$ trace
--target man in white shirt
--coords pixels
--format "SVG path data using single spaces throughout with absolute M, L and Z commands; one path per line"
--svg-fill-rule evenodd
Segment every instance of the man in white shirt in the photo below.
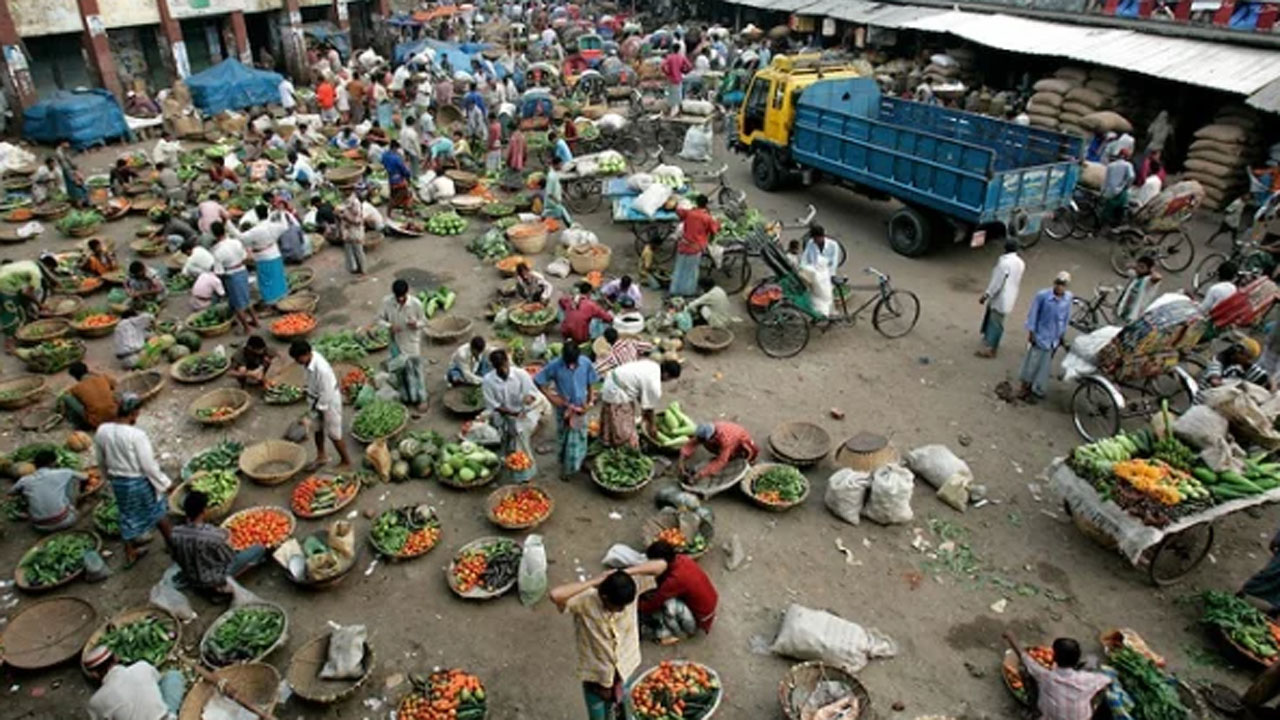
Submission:
M 166 496 L 174 485 L 157 463 L 149 437 L 144 431 L 135 427 L 141 403 L 137 395 L 127 392 L 120 400 L 118 421 L 101 424 L 96 432 L 94 443 L 97 465 L 110 482 L 120 515 L 119 526 L 126 553 L 126 568 L 130 567 L 145 554 L 145 543 L 152 528 L 158 528 L 168 543 L 171 527 L 167 514 Z
M 247 253 L 243 243 L 238 239 L 226 235 L 225 226 L 220 222 L 214 222 L 210 228 L 215 240 L 211 252 L 214 257 L 216 265 L 222 268 L 221 278 L 231 307 L 245 334 L 250 334 L 250 326 L 257 327 L 258 318 L 251 302 L 248 271 L 245 265 Z
M 999 258 L 993 269 L 988 285 L 979 299 L 979 303 L 986 306 L 981 328 L 983 347 L 975 353 L 979 358 L 994 358 L 1002 338 L 1005 317 L 1012 311 L 1016 302 L 1022 277 L 1025 269 L 1025 262 L 1018 254 L 1019 246 L 1016 239 L 1008 238 L 1005 242 L 1005 252 Z
M 408 162 L 412 174 L 416 177 L 420 172 L 422 153 L 421 139 L 416 126 L 416 119 L 410 115 L 405 118 L 399 131 L 398 140 L 401 150 Z
M 163 132 L 161 137 L 157 142 L 152 153 L 152 162 L 157 165 L 163 163 L 170 166 L 176 166 L 181 152 L 181 144 L 173 139 L 172 135 L 168 132 Z
M 446 373 L 446 381 L 451 386 L 478 386 L 482 383 L 483 377 L 490 369 L 485 353 L 486 347 L 486 340 L 481 336 L 477 335 L 467 343 L 460 346 L 452 353 Z
M 288 171 L 285 175 L 286 179 L 297 182 L 304 187 L 309 187 L 316 182 L 316 174 L 310 163 L 307 155 L 295 152 L 291 152 L 288 156 L 290 167 Z
M 294 85 L 287 76 L 283 76 L 278 86 L 278 90 L 281 104 L 287 114 L 292 114 L 296 106 L 295 91 Z
M 111 651 L 103 645 L 90 651 L 85 663 L 90 672 L 102 680 L 101 686 L 90 698 L 87 709 L 90 720 L 162 720 L 176 716 L 185 694 L 185 682 L 179 670 L 169 670 L 162 674 L 153 665 L 143 660 L 126 666 L 116 663 Z
M 1217 281 L 1208 287 L 1204 293 L 1200 305 L 1201 313 L 1209 314 L 1219 303 L 1235 294 L 1238 290 L 1235 283 L 1238 271 L 1235 263 L 1228 261 L 1222 263 L 1217 270 Z
M 328 461 L 325 443 L 326 436 L 333 443 L 340 457 L 339 471 L 352 468 L 352 461 L 343 440 L 342 419 L 342 397 L 336 376 L 329 362 L 311 348 L 310 344 L 304 340 L 296 340 L 290 347 L 290 357 L 306 369 L 306 394 L 310 410 L 312 422 L 318 423 L 314 437 L 318 457 L 309 465 L 312 471 L 322 468 Z
M 489 361 L 493 368 L 482 377 L 481 385 L 486 411 L 490 413 L 490 421 L 502 436 L 501 454 L 505 457 L 517 452 L 523 452 L 529 461 L 526 467 L 512 470 L 512 479 L 517 482 L 526 482 L 536 474 L 536 465 L 530 437 L 537 426 L 543 405 L 538 401 L 543 396 L 537 389 L 530 375 L 522 368 L 512 367 L 505 351 L 500 349 L 490 352 Z
M 400 396 L 405 403 L 415 407 L 420 412 L 425 412 L 428 399 L 424 380 L 421 353 L 421 336 L 426 324 L 426 318 L 421 301 L 410 294 L 407 281 L 398 278 L 392 285 L 392 294 L 385 297 L 376 319 L 378 323 L 389 328 L 392 334 L 390 367 L 399 372 L 401 381 Z
M 219 275 L 223 274 L 222 268 L 210 251 L 192 239 L 185 241 L 181 251 L 188 256 L 182 268 L 182 273 L 194 278 L 205 272 L 213 272 Z
M 403 91 L 405 83 L 409 78 L 411 73 L 408 64 L 402 64 L 393 72 L 389 87 L 390 91 L 395 93 L 399 93 Z
M 602 402 L 600 436 L 602 444 L 608 447 L 628 446 L 634 448 L 638 447 L 639 438 L 636 432 L 635 405 L 639 404 L 646 431 L 650 437 L 656 437 L 655 410 L 662 397 L 661 382 L 678 379 L 681 374 L 681 364 L 672 360 L 664 360 L 661 364 L 647 359 L 624 364 L 615 368 L 605 375 L 600 397 Z
M 554 45 L 557 39 L 557 33 L 552 27 L 546 27 L 541 34 L 541 40 L 543 44 L 549 48 L 550 46 Z

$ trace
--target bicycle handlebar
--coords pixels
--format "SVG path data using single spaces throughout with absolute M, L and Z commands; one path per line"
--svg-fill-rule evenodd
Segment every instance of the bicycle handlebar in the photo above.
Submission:
M 879 281 L 887 283 L 889 280 L 889 276 L 873 267 L 867 266 L 863 271 L 864 273 L 876 276 Z
M 798 218 L 798 223 L 808 226 L 816 215 L 817 211 L 814 205 L 810 204 L 807 206 L 808 214 L 803 218 Z

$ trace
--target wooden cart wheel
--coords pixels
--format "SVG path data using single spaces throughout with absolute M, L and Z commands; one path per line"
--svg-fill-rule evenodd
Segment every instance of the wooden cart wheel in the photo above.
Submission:
M 1163 586 L 1176 582 L 1187 575 L 1199 565 L 1211 550 L 1216 535 L 1212 523 L 1204 522 L 1193 526 L 1173 535 L 1166 537 L 1150 551 L 1148 563 L 1148 574 L 1154 585 Z

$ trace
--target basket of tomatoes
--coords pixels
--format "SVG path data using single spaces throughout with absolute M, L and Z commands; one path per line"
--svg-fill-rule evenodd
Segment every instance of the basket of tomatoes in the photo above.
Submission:
M 1033 678 L 1023 670 L 1022 659 L 1011 649 L 1007 649 L 1004 654 L 1002 665 L 1002 676 L 1007 688 L 1016 701 L 1027 707 L 1034 707 L 1036 701 L 1037 691 Z M 1052 669 L 1054 665 L 1053 652 L 1049 646 L 1033 646 L 1026 649 L 1026 655 L 1033 661 L 1048 669 Z
M 466 599 L 485 600 L 497 598 L 515 586 L 522 554 L 521 546 L 509 538 L 493 537 L 482 537 L 464 545 L 456 554 L 445 571 L 449 586 L 458 595 Z
M 332 477 L 310 476 L 295 485 L 291 498 L 291 508 L 296 516 L 308 519 L 324 517 L 338 512 L 355 500 L 361 487 L 361 478 L 359 473 L 350 473 Z
M 396 714 L 399 720 L 481 720 L 487 716 L 487 697 L 483 683 L 476 676 L 459 669 L 435 671 L 423 681 L 415 680 L 413 690 L 401 699 Z
M 119 323 L 120 317 L 102 308 L 92 308 L 80 311 L 70 323 L 73 330 L 80 336 L 86 338 L 100 338 L 111 334 Z
M 269 550 L 279 547 L 292 535 L 296 525 L 296 521 L 293 515 L 283 508 L 271 506 L 259 506 L 238 511 L 223 521 L 222 527 L 230 533 L 229 543 L 233 550 L 240 551 L 255 545 L 261 545 Z
M 292 340 L 304 337 L 311 333 L 317 326 L 317 320 L 313 314 L 306 312 L 291 312 L 272 322 L 270 326 L 270 332 L 279 340 Z
M 384 511 L 375 519 L 370 532 L 370 541 L 376 551 L 386 557 L 393 559 L 410 559 L 424 555 L 436 546 L 441 535 L 441 525 L 434 508 L 424 505 L 394 508 Z
M 546 520 L 551 514 L 554 508 L 554 501 L 546 490 L 534 485 L 507 485 L 497 489 L 490 494 L 487 500 L 487 515 L 490 521 L 502 528 L 510 530 L 522 530 L 534 528 Z
M 669 660 L 644 671 L 628 685 L 625 698 L 628 717 L 638 720 L 663 720 L 674 717 L 686 720 L 706 720 L 712 717 L 721 704 L 723 695 L 718 674 L 710 667 L 691 661 Z

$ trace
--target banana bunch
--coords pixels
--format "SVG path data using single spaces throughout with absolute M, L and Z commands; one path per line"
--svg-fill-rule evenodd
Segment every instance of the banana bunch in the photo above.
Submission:
M 1114 463 L 1129 460 L 1140 449 L 1138 441 L 1126 433 L 1121 434 L 1089 444 L 1076 447 L 1073 451 L 1072 460 L 1076 470 L 1086 477 L 1095 480 L 1106 478 L 1111 476 Z

